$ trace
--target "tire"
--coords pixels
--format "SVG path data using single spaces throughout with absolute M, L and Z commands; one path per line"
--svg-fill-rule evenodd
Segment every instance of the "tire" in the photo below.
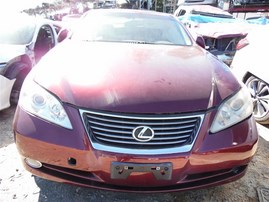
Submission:
M 16 76 L 16 80 L 14 84 L 11 92 L 10 101 L 11 105 L 16 105 L 18 103 L 19 97 L 19 96 L 23 82 L 25 78 L 30 71 L 30 69 L 28 65 L 24 63 L 17 63 L 19 64 L 15 64 L 15 66 L 13 68 L 14 70 L 18 68 L 20 70 Z
M 253 110 L 253 114 L 257 122 L 261 123 L 262 124 L 268 124 L 269 122 L 269 85 L 263 81 L 258 78 L 252 76 L 247 79 L 246 83 L 245 83 L 250 92 L 253 102 L 254 107 Z

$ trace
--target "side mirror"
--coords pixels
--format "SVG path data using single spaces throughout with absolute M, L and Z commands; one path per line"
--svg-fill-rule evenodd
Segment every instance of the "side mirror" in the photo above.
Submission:
M 198 35 L 196 39 L 196 43 L 201 47 L 205 49 L 205 45 L 206 47 L 205 42 L 203 37 Z
M 60 30 L 60 32 L 58 34 L 57 40 L 59 44 L 61 42 L 68 37 L 69 31 L 68 29 L 64 29 Z

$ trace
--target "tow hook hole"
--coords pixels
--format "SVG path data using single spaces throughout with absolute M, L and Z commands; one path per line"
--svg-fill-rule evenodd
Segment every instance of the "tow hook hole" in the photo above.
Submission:
M 75 159 L 71 157 L 69 158 L 68 159 L 68 164 L 74 166 L 76 165 L 76 159 Z
M 134 168 L 135 167 L 125 166 L 124 165 L 124 170 L 133 170 Z

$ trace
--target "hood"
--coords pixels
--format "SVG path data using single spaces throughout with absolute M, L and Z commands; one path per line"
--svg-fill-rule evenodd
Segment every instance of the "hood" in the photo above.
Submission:
M 0 44 L 0 63 L 6 63 L 15 58 L 18 56 L 25 54 L 26 50 L 26 46 L 24 45 L 14 45 L 4 44 Z
M 64 102 L 83 108 L 125 112 L 148 113 L 161 113 L 190 112 L 204 110 L 220 103 L 222 99 L 234 92 L 239 87 L 236 81 L 228 69 L 213 56 L 197 46 L 179 46 L 157 45 L 91 42 L 77 43 L 66 41 L 56 47 L 42 59 L 35 69 L 35 81 L 57 96 Z

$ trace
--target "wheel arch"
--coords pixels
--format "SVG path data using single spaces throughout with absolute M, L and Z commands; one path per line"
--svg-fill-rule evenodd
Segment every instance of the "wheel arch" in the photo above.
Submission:
M 244 84 L 245 82 L 246 84 L 246 80 L 247 81 L 249 77 L 254 76 L 256 75 L 254 75 L 249 72 L 247 72 L 244 76 L 242 80 Z
M 30 71 L 32 69 L 33 65 L 31 61 L 31 60 L 28 55 L 21 55 L 10 62 L 9 66 L 5 73 L 5 76 L 10 79 L 13 79 L 17 77 L 21 71 L 25 70 Z M 19 64 L 23 64 L 24 65 L 19 65 Z
M 243 78 L 243 81 L 242 79 L 243 83 L 247 83 L 245 82 L 252 76 L 262 81 L 268 85 L 269 85 L 269 83 L 263 79 L 258 76 L 255 75 L 255 74 L 248 72 L 247 72 Z

